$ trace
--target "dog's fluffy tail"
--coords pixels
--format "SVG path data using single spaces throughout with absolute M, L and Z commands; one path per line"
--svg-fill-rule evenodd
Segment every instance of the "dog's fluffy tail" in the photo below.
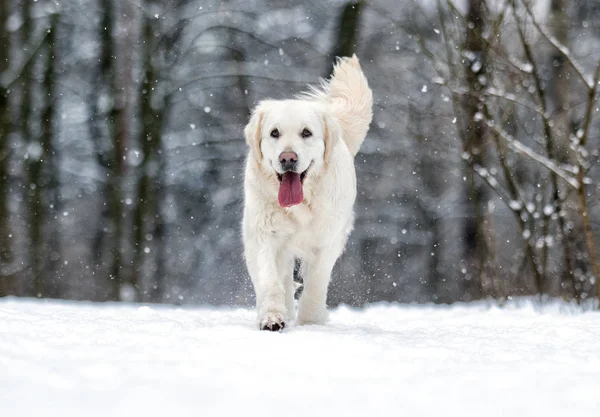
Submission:
M 335 65 L 330 79 L 322 82 L 320 87 L 315 87 L 303 95 L 303 98 L 309 98 L 327 103 L 338 120 L 342 130 L 343 139 L 353 156 L 356 155 L 367 133 L 372 117 L 372 92 L 362 71 L 357 57 L 354 54 L 351 58 L 345 57 L 338 59 Z

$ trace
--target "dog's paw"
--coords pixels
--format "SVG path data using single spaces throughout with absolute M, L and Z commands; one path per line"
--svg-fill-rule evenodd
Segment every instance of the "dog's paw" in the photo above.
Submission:
M 285 326 L 285 322 L 282 314 L 278 313 L 267 313 L 259 320 L 259 326 L 261 330 L 274 331 L 282 331 Z

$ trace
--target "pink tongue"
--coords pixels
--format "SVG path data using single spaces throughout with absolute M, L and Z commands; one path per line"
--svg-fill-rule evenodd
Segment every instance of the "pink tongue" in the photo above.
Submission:
M 289 207 L 301 203 L 303 199 L 303 195 L 302 184 L 300 178 L 300 174 L 292 172 L 285 172 L 282 176 L 278 197 L 279 204 L 283 207 Z

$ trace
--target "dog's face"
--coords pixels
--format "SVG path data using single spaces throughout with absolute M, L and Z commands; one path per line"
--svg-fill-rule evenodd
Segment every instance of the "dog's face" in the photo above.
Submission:
M 255 110 L 250 121 L 245 130 L 246 139 L 251 149 L 252 157 L 256 158 L 264 171 L 273 173 L 279 181 L 278 202 L 283 207 L 289 207 L 303 202 L 303 190 L 306 181 L 310 182 L 327 163 L 329 151 L 338 135 L 337 123 L 321 103 L 299 100 L 286 100 L 284 101 L 262 101 Z

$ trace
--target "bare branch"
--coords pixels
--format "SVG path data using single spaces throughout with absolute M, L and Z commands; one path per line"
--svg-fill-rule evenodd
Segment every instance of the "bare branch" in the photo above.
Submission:
M 525 0 L 521 0 L 533 24 L 539 32 L 555 49 L 557 49 L 570 64 L 589 90 L 595 89 L 593 81 L 586 77 L 583 68 L 572 56 L 568 48 L 562 44 L 551 34 L 537 22 L 527 1 Z
M 30 42 L 33 44 L 23 48 L 26 50 L 30 50 L 30 53 L 16 62 L 2 74 L 0 74 L 0 84 L 3 88 L 8 89 L 17 81 L 31 60 L 38 55 L 41 48 L 46 44 L 46 40 L 49 34 L 50 33 L 45 29 L 44 34 L 40 40 Z
M 542 165 L 557 175 L 565 181 L 571 186 L 575 188 L 579 188 L 579 182 L 569 174 L 566 170 L 561 167 L 554 161 L 544 156 L 539 154 L 513 137 L 501 128 L 499 127 L 492 121 L 485 119 L 486 125 L 501 138 L 505 141 L 510 148 L 519 153 L 526 156 Z
M 600 62 L 596 69 L 593 81 L 593 87 L 588 93 L 588 102 L 586 110 L 585 120 L 584 124 L 583 133 L 579 139 L 579 144 L 581 147 L 585 147 L 589 133 L 591 125 L 591 121 L 593 114 L 593 110 L 597 88 L 597 87 L 600 82 Z

